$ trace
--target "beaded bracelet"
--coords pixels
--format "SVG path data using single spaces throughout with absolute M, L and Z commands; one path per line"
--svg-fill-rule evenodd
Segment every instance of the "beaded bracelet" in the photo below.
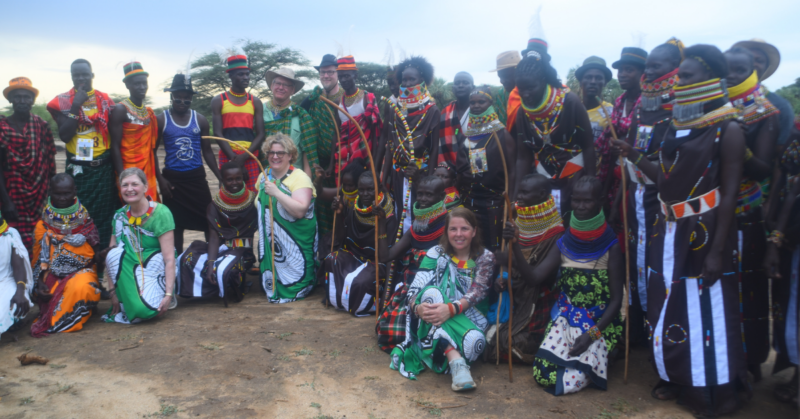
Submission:
M 593 341 L 599 340 L 601 337 L 601 332 L 597 326 L 595 325 L 590 328 L 587 332 Z
M 455 315 L 454 311 L 455 311 L 454 305 L 452 303 L 448 303 L 448 307 L 450 315 L 450 318 L 453 318 Z
M 635 161 L 631 161 L 629 158 L 628 160 L 635 165 L 638 165 L 640 161 L 641 161 L 643 157 L 643 153 L 639 153 L 638 156 Z
M 17 284 L 22 284 L 27 290 L 27 283 L 23 281 L 17 281 Z
M 80 118 L 78 116 L 71 113 L 66 113 L 65 115 L 70 118 L 75 120 L 79 120 Z
M 767 239 L 767 241 L 772 243 L 776 245 L 778 247 L 780 247 L 785 238 L 785 234 L 777 230 L 773 230 L 770 234 Z

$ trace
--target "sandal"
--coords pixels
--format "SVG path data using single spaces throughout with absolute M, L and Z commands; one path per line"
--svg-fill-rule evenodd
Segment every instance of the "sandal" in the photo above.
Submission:
M 651 396 L 656 399 L 664 401 L 674 400 L 678 398 L 680 388 L 678 385 L 672 384 L 664 380 L 660 380 L 658 384 L 655 386 L 651 392 Z

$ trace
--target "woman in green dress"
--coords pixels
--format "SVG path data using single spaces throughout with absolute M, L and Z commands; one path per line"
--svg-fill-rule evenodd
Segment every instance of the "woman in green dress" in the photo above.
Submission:
M 173 232 L 175 225 L 172 214 L 166 206 L 147 199 L 146 194 L 148 187 L 147 178 L 142 170 L 135 168 L 128 168 L 119 175 L 120 190 L 126 205 L 115 213 L 112 222 L 113 233 L 106 259 L 112 306 L 102 318 L 105 322 L 130 324 L 148 320 L 165 313 L 169 309 L 178 305 L 173 295 L 175 285 L 175 253 Z
M 260 175 L 256 186 L 258 190 L 257 204 L 259 227 L 259 253 L 262 282 L 271 303 L 287 303 L 306 297 L 313 290 L 315 283 L 316 260 L 315 256 L 318 245 L 318 234 L 314 206 L 316 195 L 311 179 L 303 170 L 297 169 L 292 165 L 298 158 L 298 150 L 289 136 L 279 133 L 266 138 L 263 150 L 268 159 L 270 165 L 265 174 Z M 274 262 L 271 246 L 273 224 L 275 229 Z M 274 211 L 274 224 L 270 220 L 270 200 Z M 274 283 L 277 289 L 273 290 L 273 269 L 276 274 Z
M 440 374 L 451 372 L 453 391 L 473 390 L 476 386 L 469 372 L 468 363 L 474 362 L 482 353 L 486 343 L 484 332 L 489 324 L 485 316 L 488 305 L 485 300 L 492 279 L 495 262 L 494 255 L 482 246 L 476 216 L 466 208 L 456 208 L 447 215 L 444 234 L 439 245 L 428 250 L 407 292 L 406 340 L 392 350 L 390 367 L 412 380 L 427 367 Z

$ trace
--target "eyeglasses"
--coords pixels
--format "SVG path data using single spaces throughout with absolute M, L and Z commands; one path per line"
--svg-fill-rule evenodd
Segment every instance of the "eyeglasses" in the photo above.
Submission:
M 191 105 L 192 101 L 193 100 L 183 100 L 172 98 L 171 99 L 172 103 L 175 104 L 182 104 L 187 106 Z
M 277 82 L 273 82 L 273 88 L 278 87 L 287 88 L 285 89 L 290 89 L 294 88 L 294 85 L 292 84 L 288 84 L 275 81 Z
M 331 76 L 337 74 L 337 71 L 333 70 L 331 71 L 320 71 L 319 74 L 323 76 Z
M 267 151 L 266 153 L 268 157 L 271 156 L 279 157 L 281 158 L 285 157 L 288 153 L 285 151 Z

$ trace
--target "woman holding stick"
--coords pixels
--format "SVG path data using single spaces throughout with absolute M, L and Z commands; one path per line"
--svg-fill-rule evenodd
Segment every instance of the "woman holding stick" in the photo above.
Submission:
M 271 302 L 278 303 L 285 303 L 304 298 L 313 290 L 315 282 L 315 254 L 317 249 L 318 237 L 314 206 L 316 195 L 311 179 L 301 170 L 291 165 L 298 159 L 298 151 L 290 137 L 279 133 L 266 138 L 263 150 L 271 167 L 260 175 L 256 186 L 258 190 L 257 205 L 259 216 L 259 244 L 258 249 L 261 262 L 260 267 L 263 285 Z M 275 242 L 274 263 L 272 253 L 269 248 L 273 233 Z M 270 215 L 270 200 L 275 213 Z M 270 222 L 272 216 L 275 223 Z
M 407 300 L 409 314 L 406 318 L 406 329 L 411 331 L 404 342 L 392 350 L 390 367 L 412 380 L 427 367 L 440 374 L 450 372 L 452 376 L 452 390 L 459 391 L 474 389 L 476 385 L 469 372 L 468 363 L 474 362 L 482 353 L 486 344 L 484 333 L 488 325 L 485 315 L 488 305 L 484 302 L 491 282 L 495 259 L 493 254 L 481 245 L 479 229 L 475 215 L 467 209 L 457 208 L 447 215 L 444 234 L 440 243 L 428 251 L 412 283 L 408 288 Z

